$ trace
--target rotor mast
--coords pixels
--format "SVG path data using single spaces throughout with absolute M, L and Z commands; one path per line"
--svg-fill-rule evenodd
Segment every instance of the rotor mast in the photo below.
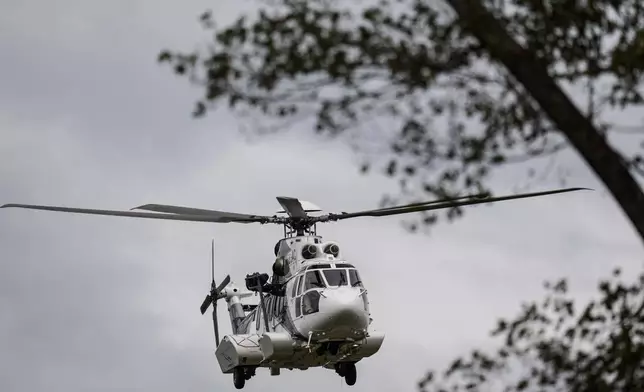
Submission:
M 321 212 L 320 208 L 312 203 L 294 198 L 281 196 L 276 198 L 279 203 L 283 208 L 283 211 L 279 211 L 278 213 L 286 213 L 289 217 L 283 221 L 285 238 L 292 237 L 294 233 L 296 236 L 315 235 L 316 231 L 316 224 L 318 220 L 314 217 L 307 215 L 311 212 Z
M 317 226 L 315 221 L 288 221 L 283 223 L 283 230 L 284 238 L 290 238 L 294 236 L 317 235 Z

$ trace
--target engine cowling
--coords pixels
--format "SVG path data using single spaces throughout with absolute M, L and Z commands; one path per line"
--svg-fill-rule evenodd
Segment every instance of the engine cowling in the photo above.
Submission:
M 316 257 L 318 253 L 318 247 L 312 244 L 307 244 L 302 247 L 301 253 L 303 258 L 307 259 L 311 259 Z
M 332 255 L 335 257 L 338 257 L 340 250 L 339 246 L 335 243 L 328 243 L 330 244 L 326 244 L 323 249 L 324 253 Z

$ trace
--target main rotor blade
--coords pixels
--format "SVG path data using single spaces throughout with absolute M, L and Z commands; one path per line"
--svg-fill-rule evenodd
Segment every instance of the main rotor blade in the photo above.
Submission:
M 158 204 L 147 204 L 130 209 L 132 210 L 143 210 L 164 213 L 178 214 L 211 216 L 223 218 L 239 219 L 241 220 L 248 219 L 252 220 L 258 218 L 270 219 L 268 216 L 262 216 L 236 213 L 221 211 L 195 208 L 179 206 Z
M 456 201 L 473 199 L 471 200 L 479 200 L 484 199 L 488 197 L 488 193 L 479 193 L 481 194 L 476 194 L 464 196 L 445 199 L 439 200 L 420 202 L 412 203 L 400 206 L 395 206 L 380 208 L 381 209 L 367 210 L 372 212 L 381 211 L 391 211 L 413 207 L 437 204 Z
M 303 218 L 307 217 L 306 212 L 298 199 L 289 197 L 276 197 L 279 203 L 284 209 L 290 217 L 297 218 Z
M 201 222 L 224 223 L 236 222 L 234 223 L 247 223 L 254 222 L 267 223 L 265 219 L 259 217 L 253 218 L 236 218 L 198 215 L 178 214 L 167 214 L 139 212 L 95 209 L 73 208 L 53 206 L 18 204 L 4 204 L 0 208 L 23 208 L 28 209 L 75 213 L 112 216 L 144 218 L 182 221 Z
M 514 195 L 482 198 L 470 200 L 455 201 L 450 199 L 444 200 L 439 200 L 425 204 L 420 203 L 416 203 L 409 205 L 383 209 L 370 210 L 352 213 L 330 214 L 320 217 L 320 221 L 328 220 L 332 221 L 358 217 L 369 216 L 375 217 L 386 216 L 441 209 L 478 204 L 489 203 L 517 199 L 541 196 L 583 190 L 592 190 L 588 188 L 568 188 L 555 190 Z

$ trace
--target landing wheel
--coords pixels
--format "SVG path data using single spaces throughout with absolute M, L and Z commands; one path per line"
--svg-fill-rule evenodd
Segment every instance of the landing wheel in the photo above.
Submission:
M 234 385 L 236 389 L 242 389 L 245 385 L 246 377 L 245 373 L 244 368 L 238 367 L 233 370 L 233 379 Z
M 357 379 L 357 373 L 356 368 L 354 363 L 349 363 L 345 365 L 343 370 L 345 381 L 347 385 L 351 386 L 355 384 Z

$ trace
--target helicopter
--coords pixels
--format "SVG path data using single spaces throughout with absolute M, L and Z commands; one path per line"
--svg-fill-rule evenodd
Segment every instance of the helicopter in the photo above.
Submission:
M 377 353 L 384 340 L 384 333 L 371 328 L 372 320 L 366 288 L 355 265 L 345 258 L 337 241 L 326 241 L 317 232 L 317 224 L 361 217 L 380 217 L 548 195 L 590 189 L 586 188 L 565 188 L 546 191 L 496 197 L 479 194 L 348 213 L 325 213 L 315 204 L 291 197 L 276 197 L 283 210 L 274 215 L 255 215 L 161 204 L 146 204 L 127 211 L 107 210 L 24 204 L 4 204 L 0 208 L 18 208 L 88 214 L 197 222 L 278 224 L 283 226 L 283 237 L 275 244 L 272 274 L 255 272 L 245 276 L 245 284 L 241 287 L 232 281 L 229 274 L 216 285 L 214 266 L 214 239 L 211 254 L 211 287 L 200 307 L 202 316 L 211 306 L 215 341 L 215 355 L 223 374 L 232 374 L 234 387 L 241 390 L 247 381 L 254 377 L 258 368 L 268 368 L 273 376 L 280 375 L 281 369 L 302 370 L 318 367 L 334 370 L 349 385 L 355 385 L 357 378 L 356 363 Z M 220 340 L 217 313 L 217 302 L 223 299 L 226 303 L 233 332 Z M 259 304 L 242 303 L 242 299 L 259 295 Z

